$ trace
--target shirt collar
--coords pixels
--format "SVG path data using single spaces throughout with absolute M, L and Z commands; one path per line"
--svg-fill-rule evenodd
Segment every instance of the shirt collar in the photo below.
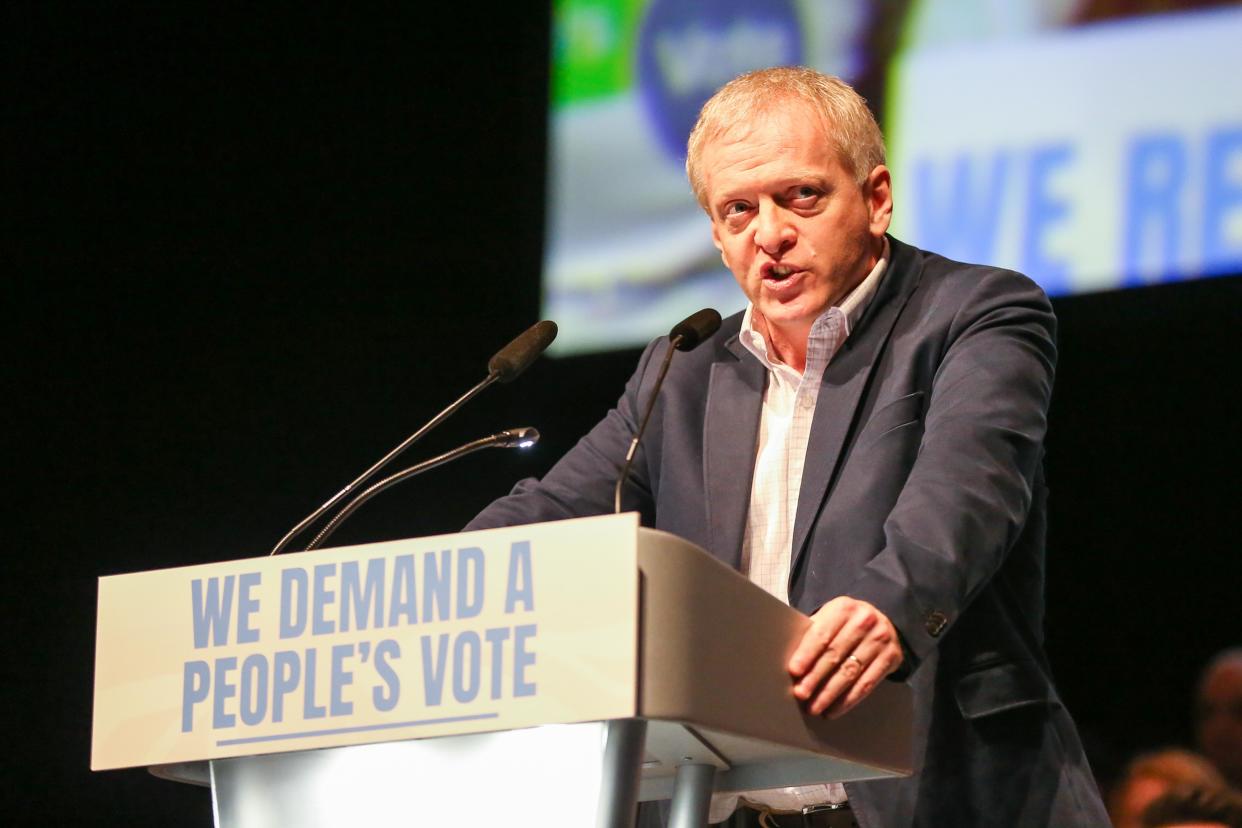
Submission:
M 814 339 L 830 317 L 839 314 L 843 317 L 844 323 L 840 338 L 843 342 L 860 319 L 874 297 L 887 268 L 890 252 L 889 241 L 884 236 L 881 256 L 869 274 L 836 305 L 826 309 L 812 325 L 811 338 Z M 748 303 L 743 318 L 739 335 L 739 342 L 771 371 L 775 364 L 768 356 L 768 345 L 762 334 L 753 325 L 753 303 Z

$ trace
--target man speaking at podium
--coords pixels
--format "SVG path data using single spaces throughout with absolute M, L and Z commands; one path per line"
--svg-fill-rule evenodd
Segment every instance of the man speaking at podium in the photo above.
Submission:
M 843 716 L 883 680 L 907 681 L 914 692 L 914 776 L 902 779 L 755 792 L 744 797 L 730 825 L 860 825 L 865 828 L 1108 825 L 1073 724 L 1059 701 L 1042 647 L 1045 495 L 1041 463 L 1055 360 L 1055 320 L 1042 289 L 1018 273 L 949 261 L 887 236 L 893 202 L 882 137 L 864 101 L 842 81 L 797 67 L 743 74 L 707 101 L 689 140 L 687 170 L 694 192 L 710 219 L 712 240 L 750 303 L 711 339 L 673 363 L 626 488 L 625 507 L 641 512 L 643 522 L 697 543 L 812 619 L 788 666 L 795 693 L 812 715 Z M 614 483 L 668 343 L 663 337 L 648 347 L 617 406 L 540 481 L 523 481 L 469 524 L 474 529 L 612 512 Z M 734 804 L 715 802 L 714 819 Z

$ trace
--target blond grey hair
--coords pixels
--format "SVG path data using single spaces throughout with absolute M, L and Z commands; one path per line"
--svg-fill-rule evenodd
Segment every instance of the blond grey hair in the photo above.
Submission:
M 708 210 L 705 175 L 701 166 L 703 153 L 707 145 L 732 129 L 775 111 L 778 107 L 793 102 L 805 103 L 822 118 L 826 134 L 842 160 L 860 185 L 874 168 L 885 163 L 885 150 L 882 134 L 864 99 L 851 87 L 841 79 L 804 67 L 776 67 L 754 71 L 738 76 L 719 89 L 703 106 L 688 141 L 686 169 L 694 194 L 704 209 Z

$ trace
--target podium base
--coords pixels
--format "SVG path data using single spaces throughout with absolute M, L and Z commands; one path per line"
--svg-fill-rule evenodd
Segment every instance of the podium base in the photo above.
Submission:
M 633 826 L 645 724 L 640 720 L 618 720 L 309 751 L 214 760 L 210 768 L 216 828 L 266 828 L 295 825 L 305 828 L 384 825 L 435 826 L 504 824 L 507 828 L 596 825 L 606 828 Z

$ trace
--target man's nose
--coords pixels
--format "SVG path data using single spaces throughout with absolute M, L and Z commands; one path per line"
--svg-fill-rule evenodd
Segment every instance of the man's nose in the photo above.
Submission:
M 762 201 L 759 206 L 756 221 L 754 240 L 756 245 L 770 256 L 778 256 L 793 246 L 796 239 L 796 231 L 790 222 L 787 213 L 774 203 L 769 201 Z

